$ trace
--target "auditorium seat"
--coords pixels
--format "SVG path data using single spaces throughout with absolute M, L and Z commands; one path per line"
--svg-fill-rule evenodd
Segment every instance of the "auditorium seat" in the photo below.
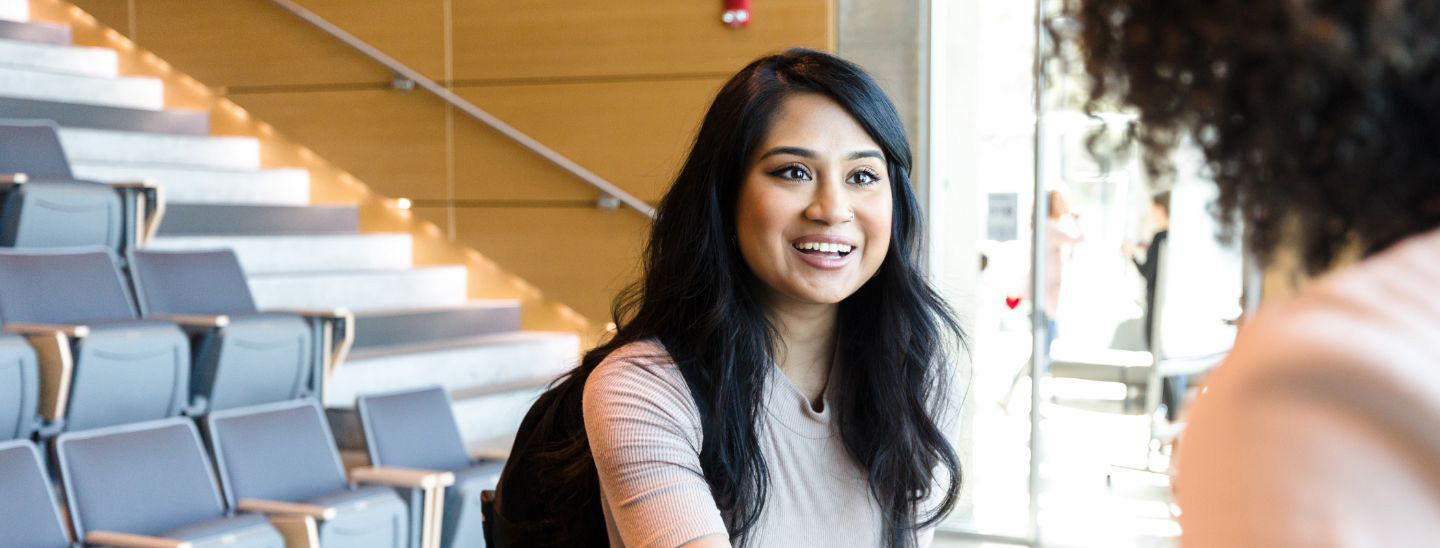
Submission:
M 2 545 L 30 548 L 66 548 L 72 545 L 58 511 L 39 452 L 30 440 L 11 440 L 0 442 L 0 537 Z
M 0 387 L 7 387 L 0 391 L 0 441 L 29 437 L 39 427 L 39 415 L 40 377 L 35 353 L 22 337 L 11 335 L 0 335 Z
M 484 490 L 493 489 L 503 468 L 503 461 L 471 462 L 453 413 L 450 399 L 444 388 L 432 387 L 418 390 L 359 396 L 356 404 L 361 419 L 371 464 L 378 469 L 397 468 L 416 470 L 446 471 L 455 474 L 455 484 L 445 490 L 440 546 L 446 548 L 485 547 L 481 495 Z M 419 510 L 412 500 L 412 520 Z
M 215 412 L 206 417 L 207 431 L 227 502 L 236 509 L 312 520 L 317 528 L 319 545 L 325 548 L 410 548 L 407 506 L 392 487 L 377 485 L 355 487 L 348 483 L 339 455 L 319 405 L 313 400 L 307 399 Z M 433 473 L 417 479 L 416 486 L 454 479 Z
M 143 244 L 158 226 L 163 210 L 161 189 L 144 182 L 124 182 L 102 183 L 76 179 L 62 147 L 55 124 L 48 120 L 0 120 L 0 247 L 35 248 L 102 246 L 120 253 Z
M 184 417 L 63 434 L 56 439 L 56 450 L 73 532 L 85 545 L 140 546 L 225 546 L 232 548 L 284 548 L 284 539 L 262 514 L 228 515 L 216 486 L 212 468 L 193 422 Z
M 471 300 L 478 295 L 518 296 L 507 282 L 492 287 L 490 269 L 472 273 L 460 264 L 415 264 L 416 256 L 441 257 L 427 252 L 435 243 L 419 220 L 361 226 L 361 209 L 370 218 L 376 205 L 359 180 L 331 176 L 334 165 L 289 139 L 270 132 L 237 131 L 238 126 L 262 121 L 224 102 L 172 66 L 162 75 L 138 68 L 163 62 L 141 48 L 128 48 L 119 31 L 73 7 L 40 2 L 34 18 L 19 9 L 12 21 L 0 20 L 0 118 L 47 120 L 54 122 L 69 171 L 77 179 L 107 183 L 145 180 L 164 190 L 164 221 L 140 248 L 152 251 L 233 249 L 244 271 L 257 310 L 344 309 L 355 312 L 354 349 L 339 368 L 332 357 L 319 398 L 328 409 L 338 409 L 346 420 L 335 428 L 347 456 L 364 454 L 355 397 L 360 394 L 441 384 L 451 392 L 464 441 L 473 455 L 503 456 L 530 402 L 554 377 L 571 369 L 582 340 L 574 331 L 542 332 L 525 328 L 557 322 L 548 309 L 521 322 L 521 299 Z M 6 5 L 29 6 L 27 0 L 0 0 L 0 13 Z M 53 354 L 53 336 L 48 336 L 44 353 Z M 41 410 L 53 407 L 62 402 L 42 401 Z M 173 101 L 183 95 L 197 100 Z
M 147 318 L 175 321 L 192 332 L 195 365 L 191 377 L 192 394 L 206 401 L 211 411 L 321 395 L 327 363 L 333 363 L 344 351 L 353 320 L 347 311 L 293 313 L 258 313 L 239 262 L 233 251 L 226 249 L 213 251 L 167 252 L 136 250 L 130 253 L 130 268 L 141 313 Z
M 38 353 L 41 376 L 41 414 L 47 421 L 47 436 L 62 430 L 81 430 L 175 416 L 189 410 L 190 354 L 186 336 L 174 323 L 139 319 L 113 254 L 104 248 L 86 251 L 0 250 L 0 320 L 9 332 L 26 335 Z

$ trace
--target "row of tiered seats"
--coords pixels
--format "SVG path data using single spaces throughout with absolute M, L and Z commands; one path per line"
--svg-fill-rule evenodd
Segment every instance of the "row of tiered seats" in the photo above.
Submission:
M 377 466 L 352 469 L 347 477 L 323 413 L 315 399 L 303 399 L 213 412 L 203 418 L 204 443 L 194 421 L 179 417 L 60 434 L 55 440 L 51 466 L 28 438 L 0 443 L 0 536 L 4 545 L 25 548 L 58 548 L 77 544 L 143 548 L 222 545 L 240 548 L 320 547 L 331 548 L 455 548 L 485 545 L 483 491 L 494 484 L 500 466 L 493 462 L 472 463 L 467 456 L 443 389 L 436 388 L 361 398 L 360 403 L 372 460 Z M 66 505 L 63 513 L 52 495 L 48 468 L 58 469 Z
M 419 548 L 483 546 L 482 493 L 497 480 L 502 457 L 526 408 L 545 383 L 574 363 L 579 343 L 575 334 L 523 332 L 516 301 L 468 301 L 464 267 L 415 267 L 411 241 L 407 234 L 360 234 L 356 206 L 310 204 L 308 171 L 262 167 L 256 138 L 210 136 L 207 113 L 166 109 L 160 80 L 119 76 L 117 51 L 71 45 L 68 27 L 28 21 L 27 0 L 0 0 L 0 327 L 0 546 L 294 546 Z
M 73 178 L 108 183 L 130 183 L 119 213 L 140 217 L 123 222 L 116 257 L 125 261 L 125 246 L 172 251 L 231 249 L 237 255 L 257 309 L 348 310 L 355 314 L 353 345 L 342 365 L 334 366 L 322 400 L 348 463 L 365 461 L 354 398 L 368 392 L 439 384 L 450 390 L 467 448 L 475 454 L 502 456 L 523 413 L 545 382 L 572 365 L 580 347 L 575 334 L 523 331 L 518 300 L 470 300 L 463 266 L 415 266 L 410 234 L 360 233 L 359 211 L 353 204 L 310 204 L 310 177 L 305 169 L 264 166 L 256 137 L 212 136 L 207 112 L 164 108 L 165 90 L 159 79 L 119 76 L 120 58 L 140 56 L 137 52 L 73 46 L 68 26 L 26 21 L 26 0 L 0 0 L 0 119 L 42 119 L 58 125 L 58 136 Z M 163 193 L 163 216 L 156 216 L 161 204 L 147 193 Z M 0 157 L 26 156 L 1 146 Z
M 16 388 L 0 399 L 0 417 L 14 417 L 14 436 L 47 438 L 64 431 L 81 430 L 181 415 L 198 416 L 217 410 L 322 395 L 326 367 L 333 353 L 333 325 L 349 325 L 348 314 L 257 312 L 232 251 L 180 252 L 130 251 L 130 279 L 109 250 L 98 248 L 91 250 L 0 250 L 0 320 L 7 332 L 23 334 L 34 349 L 13 342 L 6 347 L 14 359 L 4 378 Z

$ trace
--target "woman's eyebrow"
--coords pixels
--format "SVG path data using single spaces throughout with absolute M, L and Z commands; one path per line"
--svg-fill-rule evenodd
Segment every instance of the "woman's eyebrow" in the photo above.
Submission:
M 819 157 L 815 151 L 801 147 L 785 146 L 781 146 L 770 149 L 759 158 L 762 159 L 781 154 L 788 154 L 813 159 Z M 882 152 L 874 149 L 850 152 L 845 158 L 847 160 L 854 160 L 864 158 L 872 158 L 884 160 L 884 156 Z

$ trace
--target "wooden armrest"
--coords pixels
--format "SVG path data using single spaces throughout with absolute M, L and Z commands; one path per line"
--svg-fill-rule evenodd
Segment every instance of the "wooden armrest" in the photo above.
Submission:
M 284 309 L 272 310 L 276 312 L 293 313 L 307 318 L 328 319 L 343 319 L 352 315 L 348 309 L 344 308 L 336 308 L 334 309 Z
M 13 185 L 22 184 L 28 181 L 28 175 L 24 173 L 12 173 L 8 174 L 0 174 L 0 184 Z
M 345 360 L 355 339 L 355 316 L 351 311 L 345 308 L 333 309 L 301 309 L 275 310 L 275 312 L 287 312 L 299 315 L 310 321 L 318 320 L 321 331 L 318 343 L 324 355 L 322 384 L 328 380 Z M 323 388 L 320 395 L 323 397 Z
M 394 487 L 428 489 L 453 485 L 456 479 L 453 472 L 394 467 L 358 467 L 351 470 L 350 477 L 353 482 Z
M 73 338 L 82 338 L 88 336 L 88 326 L 82 325 L 48 324 L 33 324 L 13 323 L 5 326 L 5 331 L 16 334 L 25 335 L 48 335 L 52 333 L 58 333 Z
M 271 524 L 281 535 L 286 548 L 320 548 L 316 523 L 314 517 L 285 514 L 272 514 L 267 516 Z
M 120 189 L 145 189 L 157 186 L 153 180 L 145 179 L 146 180 L 124 181 L 109 181 L 105 183 L 113 188 Z
M 337 510 L 333 508 L 309 504 L 257 499 L 240 499 L 237 503 L 236 508 L 241 511 L 268 514 L 292 515 L 309 517 L 320 520 L 332 520 L 337 514 Z
M 112 546 L 118 548 L 191 548 L 192 544 L 187 541 L 167 538 L 106 531 L 91 531 L 84 537 L 84 543 L 89 544 Z
M 170 321 L 185 327 L 210 328 L 225 328 L 230 322 L 230 318 L 226 315 L 171 315 L 155 318 L 163 320 Z

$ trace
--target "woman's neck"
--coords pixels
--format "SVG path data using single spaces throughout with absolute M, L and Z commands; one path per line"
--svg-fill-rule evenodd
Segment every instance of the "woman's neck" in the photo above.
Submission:
M 775 350 L 776 361 L 780 370 L 801 393 L 807 397 L 813 409 L 820 410 L 823 406 L 822 397 L 826 388 L 835 349 L 835 330 L 838 308 L 836 304 L 791 303 L 774 303 L 771 309 L 771 316 L 779 335 L 779 348 Z

